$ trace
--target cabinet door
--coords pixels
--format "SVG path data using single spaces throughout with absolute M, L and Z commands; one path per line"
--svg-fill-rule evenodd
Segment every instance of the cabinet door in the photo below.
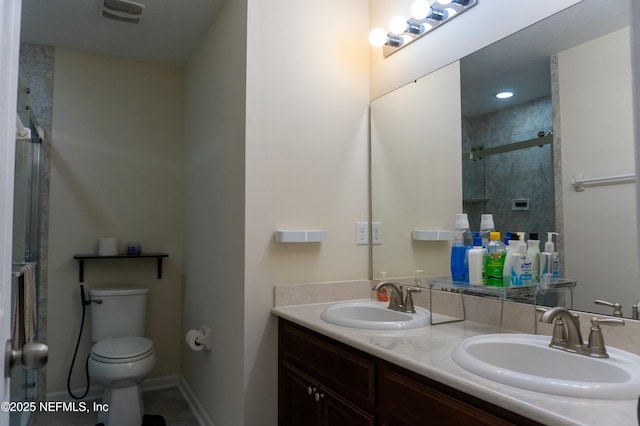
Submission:
M 321 425 L 326 426 L 375 426 L 375 417 L 352 404 L 342 398 L 337 394 L 332 392 L 328 389 L 321 387 L 319 391 L 319 397 L 321 404 Z
M 381 425 L 386 426 L 408 426 L 439 425 L 458 426 L 477 425 L 493 426 L 504 425 L 538 425 L 538 423 L 451 389 L 446 390 L 457 395 L 445 393 L 445 386 L 434 382 L 428 383 L 426 379 L 406 371 L 402 371 L 387 364 L 382 370 L 380 381 Z
M 315 396 L 318 392 L 319 386 L 308 376 L 286 362 L 281 363 L 279 391 L 279 426 L 312 426 L 319 425 L 319 404 L 316 400 Z

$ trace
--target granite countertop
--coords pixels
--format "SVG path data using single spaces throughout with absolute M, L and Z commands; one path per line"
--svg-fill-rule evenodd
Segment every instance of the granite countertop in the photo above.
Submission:
M 273 314 L 429 378 L 544 424 L 563 425 L 630 425 L 638 426 L 637 413 L 638 400 L 606 400 L 573 398 L 530 391 L 494 382 L 466 371 L 457 365 L 451 358 L 452 351 L 463 340 L 472 336 L 500 332 L 498 328 L 468 321 L 440 324 L 412 330 L 396 331 L 365 330 L 338 326 L 323 321 L 320 317 L 321 312 L 334 303 L 318 303 L 273 308 Z M 434 313 L 434 322 L 447 318 Z

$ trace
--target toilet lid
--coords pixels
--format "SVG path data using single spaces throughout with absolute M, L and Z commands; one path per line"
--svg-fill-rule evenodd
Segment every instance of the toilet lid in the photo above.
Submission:
M 153 342 L 149 339 L 137 336 L 125 337 L 107 339 L 99 342 L 94 345 L 91 351 L 91 357 L 98 361 L 108 363 L 123 363 L 136 361 L 145 358 L 153 353 Z

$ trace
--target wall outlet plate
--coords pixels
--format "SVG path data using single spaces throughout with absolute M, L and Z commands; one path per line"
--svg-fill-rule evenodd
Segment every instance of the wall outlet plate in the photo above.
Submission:
M 356 245 L 369 245 L 369 222 L 356 222 Z
M 372 233 L 371 240 L 372 244 L 377 245 L 382 244 L 382 223 L 380 222 L 372 222 L 371 233 Z

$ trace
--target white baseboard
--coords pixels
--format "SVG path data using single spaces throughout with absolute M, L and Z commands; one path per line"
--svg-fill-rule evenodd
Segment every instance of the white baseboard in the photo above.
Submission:
M 180 381 L 180 376 L 176 374 L 177 375 L 172 375 L 154 378 L 146 379 L 140 384 L 140 388 L 142 392 L 165 389 L 174 388 L 179 387 Z
M 190 407 L 192 412 L 201 426 L 216 426 L 212 420 L 204 409 L 202 405 L 191 389 L 186 381 L 183 376 L 180 376 L 179 381 L 179 388 L 185 399 Z
M 55 392 L 51 392 L 46 394 L 46 401 L 72 401 L 74 400 L 67 391 L 59 391 Z M 102 398 L 103 394 L 103 388 L 96 386 L 91 386 L 86 396 L 81 400 L 97 400 Z M 85 393 L 85 388 L 76 388 L 72 390 L 73 394 L 79 396 Z
M 170 375 L 166 376 L 146 379 L 139 385 L 142 392 L 179 387 L 180 387 L 180 375 Z M 46 394 L 47 401 L 72 401 L 73 399 L 67 391 L 50 392 Z M 83 400 L 98 400 L 103 397 L 104 389 L 99 386 L 91 386 L 87 395 Z M 85 388 L 72 389 L 73 395 L 80 395 L 85 392 Z

